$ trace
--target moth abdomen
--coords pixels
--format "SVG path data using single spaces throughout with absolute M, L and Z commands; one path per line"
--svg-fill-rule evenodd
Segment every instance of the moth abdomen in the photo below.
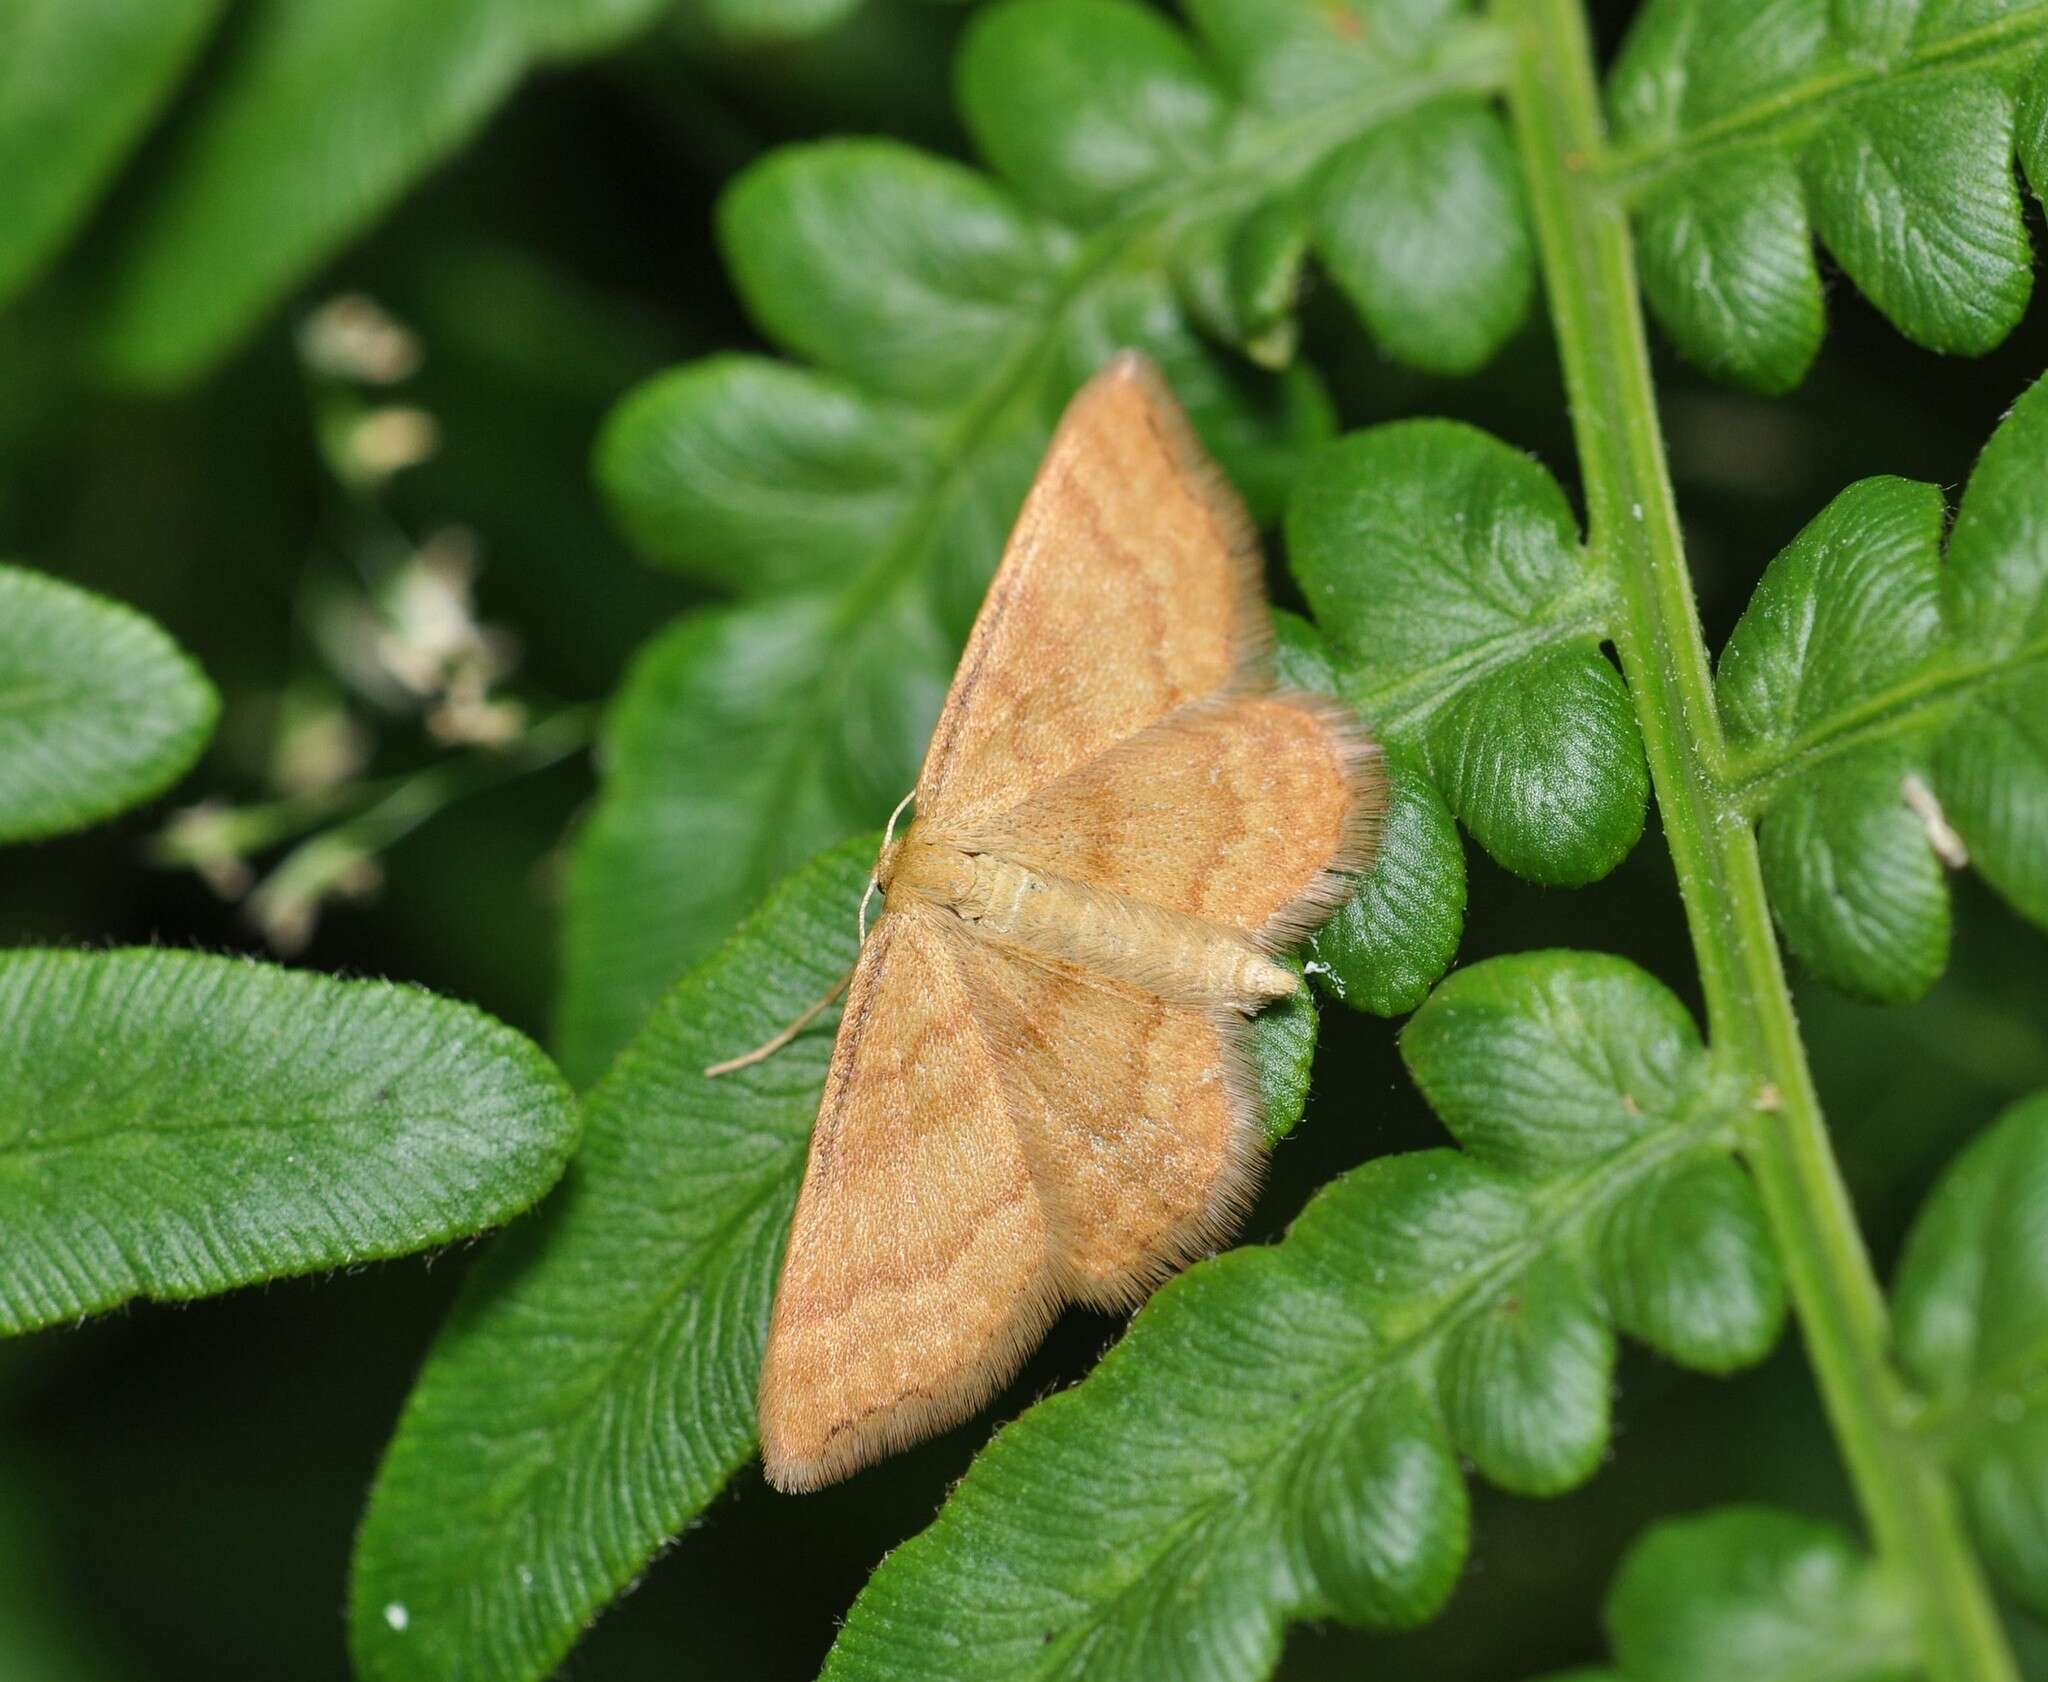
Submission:
M 1268 958 L 1245 934 L 1212 921 L 1037 869 L 993 852 L 919 838 L 905 847 L 894 883 L 947 910 L 983 937 L 1005 940 L 1138 986 L 1174 1002 L 1253 1009 L 1266 1000 L 1291 994 L 1300 984 L 1292 971 Z

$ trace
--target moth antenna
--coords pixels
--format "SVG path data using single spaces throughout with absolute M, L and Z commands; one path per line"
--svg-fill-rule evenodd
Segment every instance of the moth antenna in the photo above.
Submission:
M 750 1052 L 706 1067 L 704 1073 L 707 1078 L 716 1078 L 764 1061 L 787 1045 L 847 990 L 856 967 L 849 967 L 827 994 L 815 1002 L 779 1033 Z M 880 889 L 878 874 L 872 871 L 858 910 L 859 941 L 864 946 L 867 933 L 867 911 L 872 898 Z M 895 827 L 902 813 L 916 798 L 914 788 L 898 802 L 886 823 L 882 849 L 885 853 L 893 841 Z
M 704 1073 L 707 1078 L 716 1078 L 762 1062 L 784 1048 L 845 992 L 858 965 L 848 968 L 830 990 L 772 1038 L 747 1053 L 706 1067 Z M 872 871 L 858 911 L 859 940 L 863 947 L 867 934 L 867 907 L 880 888 L 878 875 Z M 914 787 L 894 808 L 885 827 L 882 851 L 886 852 L 893 841 L 895 827 L 903 811 L 917 797 Z
M 891 814 L 885 827 L 883 846 L 885 850 L 893 840 L 895 826 L 903 810 L 916 799 L 917 791 L 914 787 L 897 804 Z
M 849 967 L 826 994 L 806 1009 L 783 1029 L 768 1040 L 747 1053 L 706 1067 L 703 1074 L 708 1078 L 716 1078 L 765 1061 L 790 1043 L 845 992 L 855 972 L 854 967 Z
M 860 944 L 864 945 L 867 931 L 867 910 L 872 898 L 880 889 L 878 871 L 881 854 L 885 854 L 893 843 L 895 826 L 902 812 L 917 796 L 914 788 L 897 803 L 886 824 L 884 838 L 877 861 L 877 870 L 872 872 L 859 906 L 858 923 Z

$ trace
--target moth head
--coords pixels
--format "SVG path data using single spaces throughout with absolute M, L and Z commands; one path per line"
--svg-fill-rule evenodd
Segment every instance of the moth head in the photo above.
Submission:
M 897 825 L 905 809 L 913 803 L 917 794 L 913 787 L 898 803 L 890 815 L 884 832 L 883 841 L 872 875 L 873 884 L 885 893 L 894 874 L 898 857 L 905 838 L 896 836 Z
M 877 857 L 873 872 L 873 878 L 877 886 L 886 893 L 895 873 L 900 855 L 905 842 L 905 837 L 895 837 L 885 842 Z

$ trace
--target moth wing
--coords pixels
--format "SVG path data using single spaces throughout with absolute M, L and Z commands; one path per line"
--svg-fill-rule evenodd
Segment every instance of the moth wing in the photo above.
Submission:
M 1257 538 L 1240 500 L 1205 454 L 1174 397 L 1148 359 L 1127 352 L 1112 360 L 1071 400 L 1024 504 L 944 705 L 918 786 L 918 820 L 948 831 L 971 828 L 1185 704 L 1221 690 L 1266 649 L 1271 638 Z
M 815 1488 L 969 1415 L 1014 1371 L 1056 1313 L 1046 1219 L 991 1047 L 973 1010 L 961 962 L 962 936 L 945 931 L 936 912 L 914 906 L 885 913 L 871 933 L 852 983 L 811 1146 L 775 1303 L 758 1398 L 763 1457 L 769 1481 L 786 1490 Z
M 1379 754 L 1346 710 L 1307 694 L 1233 694 L 1186 706 L 1074 769 L 962 841 L 1025 865 L 1244 931 L 1276 951 L 1322 920 L 1349 892 L 1348 876 L 1365 868 L 1374 849 L 1382 803 Z
M 1025 947 L 993 940 L 972 942 L 964 966 L 990 1041 L 999 1048 L 1009 1102 L 1051 1225 L 1063 1296 L 1107 1306 L 1134 1304 L 1168 1273 L 1224 1239 L 1253 1198 L 1264 1157 L 1245 1040 L 1250 1025 L 1235 1013 L 1182 1005 Z

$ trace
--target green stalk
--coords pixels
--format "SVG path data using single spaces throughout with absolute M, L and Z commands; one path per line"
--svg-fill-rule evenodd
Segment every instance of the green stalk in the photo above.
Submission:
M 1509 94 L 1517 144 L 1530 190 L 1552 318 L 1565 375 L 1587 504 L 1590 546 L 1617 582 L 1616 644 L 1628 679 L 1702 977 L 1713 1046 L 1749 1082 L 1754 1104 L 1746 1151 L 1773 1230 L 1820 1390 L 1880 1558 L 1912 1600 L 1922 1659 L 1935 1682 L 2012 1682 L 2018 1675 L 1941 1463 L 1907 1427 L 1911 1399 L 1889 1359 L 1889 1315 L 1826 1133 L 1766 903 L 1754 834 L 1727 781 L 1724 745 L 1661 437 L 1625 209 L 1600 182 L 1606 143 L 1581 0 L 1494 0 L 1516 44 Z

